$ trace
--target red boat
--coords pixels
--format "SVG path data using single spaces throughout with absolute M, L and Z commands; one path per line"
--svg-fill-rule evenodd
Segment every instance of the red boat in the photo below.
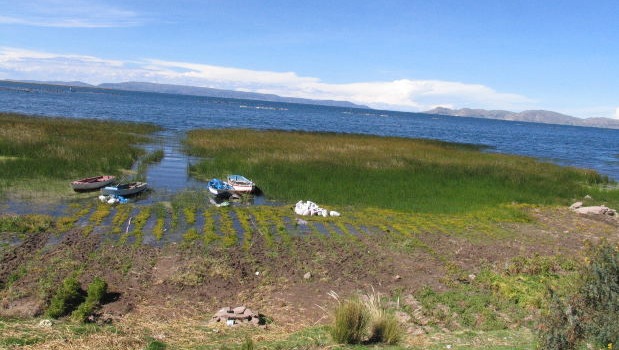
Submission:
M 115 176 L 106 175 L 102 175 L 104 176 L 99 176 L 80 179 L 72 182 L 71 183 L 73 190 L 78 191 L 85 191 L 97 189 L 108 185 L 115 180 Z

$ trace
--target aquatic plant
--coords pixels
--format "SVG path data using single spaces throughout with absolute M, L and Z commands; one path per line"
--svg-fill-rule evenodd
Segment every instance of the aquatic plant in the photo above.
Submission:
M 10 188 L 12 196 L 35 194 L 39 196 L 49 193 L 69 195 L 73 194 L 67 183 L 73 179 L 101 174 L 119 175 L 121 169 L 128 169 L 143 151 L 138 145 L 148 140 L 147 135 L 159 129 L 151 124 L 144 124 L 62 118 L 35 117 L 9 113 L 0 113 L 0 172 L 2 176 L 0 183 L 0 195 Z
M 581 198 L 592 190 L 600 200 L 619 204 L 619 191 L 602 191 L 590 186 L 592 175 L 597 183 L 604 183 L 606 179 L 593 176 L 591 171 L 564 167 L 524 157 L 482 152 L 481 147 L 427 140 L 342 134 L 275 131 L 260 131 L 241 129 L 194 130 L 188 133 L 187 146 L 191 154 L 208 158 L 191 168 L 192 174 L 204 179 L 231 172 L 242 173 L 252 178 L 269 198 L 294 202 L 300 199 L 310 199 L 321 204 L 340 207 L 364 208 L 368 207 L 432 213 L 458 213 L 476 211 L 512 203 L 549 204 L 566 204 L 574 198 Z

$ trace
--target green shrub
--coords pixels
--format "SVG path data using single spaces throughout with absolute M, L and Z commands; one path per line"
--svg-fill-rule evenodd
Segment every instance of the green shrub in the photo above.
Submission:
M 64 280 L 61 287 L 56 292 L 52 298 L 46 313 L 49 318 L 58 318 L 68 314 L 77 307 L 83 299 L 82 291 L 79 283 L 75 277 L 69 277 Z
M 355 344 L 361 343 L 365 339 L 367 332 L 367 328 L 370 318 L 367 308 L 357 297 L 343 302 L 338 305 L 335 310 L 335 322 L 331 329 L 331 335 L 336 343 Z
M 71 316 L 74 319 L 81 322 L 85 321 L 88 316 L 92 314 L 95 309 L 100 305 L 101 301 L 107 293 L 107 283 L 103 280 L 96 276 L 93 281 L 89 285 L 87 289 L 87 295 L 85 301 L 75 310 L 73 312 Z
M 588 316 L 585 327 L 586 333 L 590 335 L 595 341 L 600 346 L 606 347 L 610 344 L 619 345 L 619 248 L 608 245 L 602 245 L 593 251 L 593 256 L 590 263 L 587 267 L 584 276 L 584 282 L 580 291 L 584 304 L 584 314 Z
M 579 283 L 564 301 L 559 298 L 552 289 L 549 294 L 550 300 L 549 307 L 541 319 L 540 331 L 538 335 L 539 347 L 546 349 L 573 349 L 581 347 L 589 343 L 594 343 L 597 347 L 610 348 L 619 343 L 619 248 L 604 243 L 590 250 L 591 262 L 583 267 L 582 278 Z

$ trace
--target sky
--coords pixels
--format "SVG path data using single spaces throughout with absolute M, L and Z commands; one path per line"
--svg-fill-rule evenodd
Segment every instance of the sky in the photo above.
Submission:
M 95 84 L 107 82 L 141 81 L 277 94 L 281 96 L 349 101 L 375 108 L 405 111 L 425 111 L 435 107 L 500 109 L 518 112 L 531 109 L 546 109 L 578 117 L 598 117 L 619 118 L 619 0 L 527 0 L 383 0 L 379 1 L 319 0 L 306 1 L 276 0 L 38 0 L 0 0 L 0 80 L 78 81 Z

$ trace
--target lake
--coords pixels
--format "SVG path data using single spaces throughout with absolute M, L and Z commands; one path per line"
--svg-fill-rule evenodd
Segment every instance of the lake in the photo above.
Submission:
M 185 131 L 197 128 L 247 128 L 312 131 L 366 134 L 412 138 L 423 138 L 483 145 L 491 152 L 524 155 L 563 165 L 592 169 L 615 180 L 619 180 L 619 130 L 546 124 L 431 115 L 427 114 L 325 106 L 167 94 L 122 91 L 96 88 L 58 86 L 0 81 L 0 111 L 37 115 L 100 119 L 156 123 L 165 128 L 169 134 L 181 134 Z

